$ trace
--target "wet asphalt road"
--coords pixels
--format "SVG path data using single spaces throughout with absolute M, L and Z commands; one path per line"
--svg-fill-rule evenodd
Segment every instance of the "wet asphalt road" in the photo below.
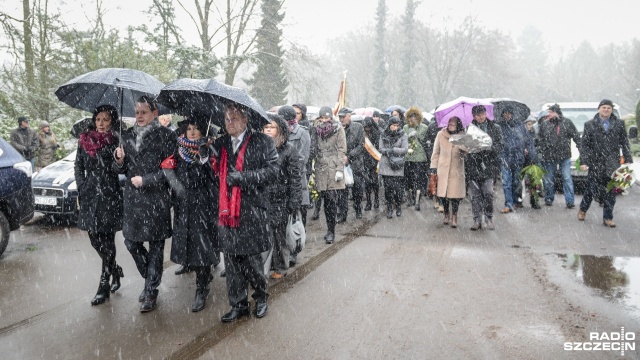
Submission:
M 388 220 L 379 211 L 367 212 L 365 220 L 355 220 L 351 212 L 347 224 L 338 225 L 338 241 L 329 247 L 322 242 L 324 221 L 309 221 L 308 248 L 301 254 L 300 263 L 283 281 L 272 282 L 269 314 L 261 320 L 252 316 L 232 324 L 220 324 L 219 317 L 228 310 L 224 279 L 218 277 L 222 264 L 216 271 L 206 309 L 198 313 L 189 312 L 196 286 L 193 274 L 174 276 L 176 265 L 168 261 L 169 244 L 167 240 L 165 270 L 157 310 L 140 315 L 137 297 L 144 283 L 117 233 L 118 262 L 124 267 L 123 287 L 105 304 L 93 308 L 89 303 L 96 291 L 99 273 L 99 259 L 83 231 L 50 222 L 39 216 L 19 231 L 13 232 L 7 251 L 0 259 L 0 359 L 79 359 L 102 358 L 141 359 L 227 359 L 248 358 L 309 359 L 466 358 L 589 358 L 620 358 L 619 351 L 565 351 L 562 344 L 587 340 L 592 331 L 615 332 L 622 327 L 640 337 L 640 218 L 640 188 L 636 187 L 629 196 L 619 197 L 614 216 L 619 227 L 610 230 L 601 225 L 601 209 L 594 203 L 584 223 L 576 221 L 577 209 L 567 210 L 560 194 L 554 205 L 537 211 L 526 207 L 514 214 L 495 214 L 496 230 L 472 232 L 469 200 L 462 202 L 458 230 L 441 224 L 441 215 L 424 201 L 421 213 L 405 208 L 402 217 Z M 626 351 L 624 358 L 639 358 L 640 341 L 635 341 L 636 351 Z

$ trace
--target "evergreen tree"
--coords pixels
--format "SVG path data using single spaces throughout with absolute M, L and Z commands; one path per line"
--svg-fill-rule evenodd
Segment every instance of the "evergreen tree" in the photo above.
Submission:
M 399 75 L 400 80 L 400 93 L 399 100 L 408 107 L 409 106 L 415 104 L 416 91 L 413 87 L 414 67 L 418 59 L 414 51 L 415 45 L 414 35 L 416 23 L 414 19 L 415 13 L 418 3 L 413 0 L 407 0 L 405 11 L 402 17 L 402 32 L 403 36 L 400 56 L 401 66 L 401 71 Z
M 384 83 L 385 83 L 387 75 L 385 51 L 384 43 L 385 33 L 387 8 L 385 0 L 378 0 L 378 4 L 376 12 L 376 31 L 374 47 L 374 55 L 375 70 L 373 76 L 374 106 L 379 107 L 385 106 L 386 101 L 386 95 Z
M 285 16 L 284 12 L 280 12 L 282 5 L 282 0 L 263 0 L 262 5 L 262 17 L 261 26 L 257 33 L 256 43 L 257 53 L 254 60 L 258 67 L 251 78 L 246 81 L 252 87 L 250 93 L 265 109 L 281 104 L 285 101 L 287 84 L 283 67 L 283 57 L 284 53 L 280 44 L 282 37 L 282 31 L 279 26 Z

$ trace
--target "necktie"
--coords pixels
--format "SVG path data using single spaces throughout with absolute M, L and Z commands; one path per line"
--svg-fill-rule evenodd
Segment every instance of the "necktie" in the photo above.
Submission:
M 233 152 L 236 153 L 237 151 L 238 143 L 239 145 L 239 140 L 235 138 L 232 139 L 232 144 Z

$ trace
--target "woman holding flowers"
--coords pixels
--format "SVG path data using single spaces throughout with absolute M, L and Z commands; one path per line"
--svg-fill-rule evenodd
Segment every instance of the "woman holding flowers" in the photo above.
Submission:
M 613 114 L 613 104 L 611 100 L 603 99 L 598 106 L 598 112 L 593 119 L 585 123 L 580 149 L 581 161 L 581 170 L 588 171 L 586 188 L 583 195 L 578 214 L 578 220 L 583 221 L 594 197 L 600 197 L 603 204 L 603 224 L 608 227 L 615 227 L 616 225 L 613 220 L 613 211 L 615 204 L 615 192 L 607 190 L 607 186 L 612 179 L 612 174 L 620 167 L 620 163 L 628 164 L 633 162 L 624 123 Z M 622 151 L 622 160 L 619 156 Z
M 422 113 L 419 108 L 413 106 L 404 114 L 407 122 L 402 131 L 408 135 L 409 147 L 406 157 L 405 170 L 406 186 L 408 193 L 408 206 L 415 206 L 416 211 L 420 211 L 420 197 L 427 193 L 429 163 L 429 159 L 426 152 L 428 126 L 422 123 Z

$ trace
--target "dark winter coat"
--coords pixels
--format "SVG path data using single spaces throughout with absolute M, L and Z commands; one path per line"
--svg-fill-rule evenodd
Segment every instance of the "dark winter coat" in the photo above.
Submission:
M 402 130 L 398 130 L 396 133 L 392 133 L 388 127 L 381 135 L 379 143 L 380 148 L 379 148 L 382 155 L 379 164 L 379 174 L 383 176 L 391 176 L 404 177 L 404 166 L 396 170 L 392 169 L 390 163 L 390 157 L 405 157 L 408 150 L 408 137 Z
M 248 141 L 243 168 L 241 185 L 240 228 L 232 228 L 218 225 L 218 238 L 220 242 L 221 251 L 227 254 L 240 255 L 254 255 L 269 250 L 272 246 L 272 233 L 269 223 L 269 185 L 276 181 L 279 172 L 278 157 L 274 142 L 270 137 L 264 134 L 247 130 L 239 149 Z M 224 146 L 228 153 L 228 168 L 235 167 L 238 153 L 233 153 L 231 136 L 225 135 L 215 140 L 214 145 L 218 155 Z M 216 161 L 220 161 L 219 154 Z M 216 177 L 216 183 L 220 179 Z M 215 185 L 219 188 L 219 182 Z
M 77 223 L 77 228 L 93 233 L 113 233 L 122 230 L 123 208 L 123 191 L 119 181 L 118 174 L 112 168 L 114 161 L 113 154 L 117 144 L 107 145 L 97 151 L 95 158 L 91 157 L 82 147 L 78 145 L 75 163 L 74 174 L 79 195 L 78 200 L 80 206 Z
M 377 149 L 379 148 L 379 142 L 381 131 L 376 124 L 372 121 L 366 132 L 366 134 L 372 146 Z M 368 151 L 367 152 L 365 148 L 365 153 L 363 158 L 363 162 L 365 170 L 375 169 L 378 165 L 378 161 L 374 157 L 370 155 Z
M 588 121 L 585 124 L 580 151 L 581 165 L 586 165 L 589 167 L 588 171 L 590 176 L 594 176 L 599 179 L 605 179 L 610 178 L 614 171 L 620 167 L 620 150 L 624 159 L 624 163 L 631 163 L 633 162 L 628 139 L 623 121 L 619 120 L 612 114 L 610 120 L 609 130 L 606 132 L 597 113 L 593 119 Z
M 301 207 L 301 183 L 300 179 L 302 174 L 301 164 L 297 149 L 290 143 L 286 142 L 277 149 L 279 170 L 277 179 L 269 186 L 270 218 L 272 224 L 277 224 L 287 220 L 289 214 L 296 212 Z
M 300 170 L 305 172 L 300 175 L 301 191 L 301 205 L 310 205 L 310 194 L 307 186 L 308 180 L 306 173 L 306 167 L 305 167 L 309 160 L 311 141 L 308 130 L 299 125 L 295 125 L 289 135 L 287 140 L 297 151 L 299 155 L 299 160 L 303 166 Z
M 504 145 L 503 142 L 502 132 L 499 126 L 493 121 L 487 120 L 486 123 L 487 134 L 491 137 L 492 141 L 491 149 L 468 154 L 465 164 L 468 177 L 472 181 L 482 181 L 493 178 L 500 172 L 499 161 L 499 157 Z M 474 120 L 472 123 L 482 129 L 484 128 Z
M 538 141 L 539 153 L 542 157 L 542 161 L 551 162 L 559 162 L 571 158 L 571 138 L 575 142 L 580 150 L 580 136 L 575 126 L 571 120 L 563 117 L 559 117 L 554 119 L 544 120 L 541 124 L 538 136 Z
M 172 233 L 170 208 L 171 202 L 169 187 L 160 165 L 165 159 L 174 153 L 177 138 L 176 133 L 158 124 L 154 128 L 144 135 L 140 148 L 136 151 L 136 134 L 133 127 L 122 131 L 122 143 L 125 154 L 124 163 L 120 168 L 114 161 L 114 169 L 125 174 L 127 179 L 124 189 L 124 208 L 123 235 L 125 239 L 138 242 L 161 241 L 171 237 Z M 144 184 L 138 189 L 131 182 L 132 177 L 141 176 Z
M 427 133 L 426 137 L 425 150 L 427 157 L 427 161 L 430 167 L 430 163 L 433 152 L 436 137 L 440 130 L 435 119 L 435 117 L 428 125 Z
M 173 170 L 180 185 L 173 192 L 174 202 L 174 210 L 172 240 L 170 259 L 177 264 L 193 266 L 210 266 L 218 262 L 216 255 L 219 250 L 219 245 L 217 239 L 217 206 L 218 202 L 217 193 L 214 189 L 214 176 L 210 161 L 203 164 L 199 162 L 189 163 L 182 159 L 177 150 L 173 155 L 177 162 L 177 168 Z
M 503 165 L 507 166 L 512 165 L 516 165 L 523 166 L 525 159 L 525 149 L 529 152 L 535 152 L 533 144 L 533 140 L 527 132 L 524 123 L 511 119 L 513 120 L 504 120 L 498 123 L 502 131 L 504 146 L 500 154 L 500 159 Z
M 19 127 L 11 131 L 10 136 L 10 144 L 27 160 L 33 159 L 38 148 L 38 137 L 35 131 L 29 128 L 23 128 Z
M 347 151 L 346 155 L 353 171 L 354 175 L 358 176 L 362 176 L 364 171 L 364 156 L 366 151 L 364 145 L 364 127 L 359 123 L 351 121 L 349 125 L 345 127 L 345 133 L 347 145 Z

